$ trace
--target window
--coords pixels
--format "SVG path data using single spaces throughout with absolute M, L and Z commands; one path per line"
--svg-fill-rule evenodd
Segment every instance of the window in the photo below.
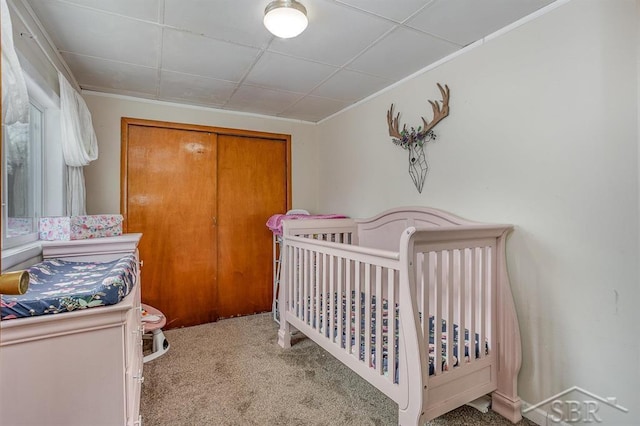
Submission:
M 42 152 L 45 109 L 34 100 L 30 99 L 30 122 L 28 126 L 19 123 L 15 125 L 3 128 L 3 156 L 3 198 L 2 203 L 4 248 L 10 248 L 18 245 L 37 240 L 37 223 L 42 211 Z
M 2 126 L 3 144 L 1 164 L 2 168 L 2 263 L 4 269 L 13 262 L 6 257 L 5 250 L 20 250 L 38 240 L 38 220 L 42 216 L 62 215 L 64 202 L 64 162 L 62 155 L 60 142 L 59 97 L 48 85 L 43 77 L 25 60 L 21 57 L 29 99 L 29 125 Z

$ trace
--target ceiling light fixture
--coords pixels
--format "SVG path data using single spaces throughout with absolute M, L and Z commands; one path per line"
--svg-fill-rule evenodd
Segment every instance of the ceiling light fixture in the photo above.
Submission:
M 306 28 L 308 24 L 308 20 L 306 14 L 306 9 L 302 4 L 295 0 L 275 0 L 267 5 L 263 21 L 266 28 L 274 35 L 281 38 L 290 38 L 295 37 L 302 33 Z

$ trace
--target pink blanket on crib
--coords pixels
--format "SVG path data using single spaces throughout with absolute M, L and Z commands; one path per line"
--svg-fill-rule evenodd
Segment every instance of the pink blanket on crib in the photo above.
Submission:
M 270 217 L 265 225 L 276 235 L 282 235 L 282 220 L 287 219 L 337 219 L 346 218 L 347 216 L 335 214 L 316 215 L 294 214 L 275 214 Z

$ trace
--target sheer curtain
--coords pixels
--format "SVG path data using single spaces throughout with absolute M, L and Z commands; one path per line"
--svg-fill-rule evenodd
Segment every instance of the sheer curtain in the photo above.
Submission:
M 2 109 L 3 123 L 6 127 L 19 123 L 28 126 L 29 118 L 29 101 L 26 84 L 23 72 L 16 53 L 13 41 L 13 31 L 8 6 L 6 0 L 0 0 L 1 37 L 2 63 Z
M 83 171 L 83 167 L 98 158 L 98 148 L 96 135 L 92 124 L 91 115 L 85 102 L 78 92 L 73 88 L 63 75 L 59 73 L 61 111 L 61 122 L 63 155 L 67 166 L 67 205 L 66 214 L 69 216 L 86 215 L 86 200 L 85 181 Z
M 24 75 L 14 46 L 12 24 L 8 6 L 6 0 L 0 0 L 1 37 L 2 93 L 2 118 L 6 174 L 8 194 L 5 200 L 7 212 L 7 218 L 24 217 L 28 216 L 28 194 L 25 190 L 25 183 L 28 179 L 29 137 L 29 124 L 30 104 Z M 9 225 L 6 232 L 10 232 Z

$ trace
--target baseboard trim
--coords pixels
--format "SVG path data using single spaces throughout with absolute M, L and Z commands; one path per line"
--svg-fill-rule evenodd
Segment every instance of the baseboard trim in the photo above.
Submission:
M 554 422 L 550 420 L 551 413 L 541 408 L 537 408 L 521 415 L 524 417 L 540 426 L 549 426 L 553 425 L 564 426 L 571 426 L 563 421 L 558 422 Z M 522 407 L 523 411 L 535 404 L 531 404 L 523 400 L 522 403 Z

